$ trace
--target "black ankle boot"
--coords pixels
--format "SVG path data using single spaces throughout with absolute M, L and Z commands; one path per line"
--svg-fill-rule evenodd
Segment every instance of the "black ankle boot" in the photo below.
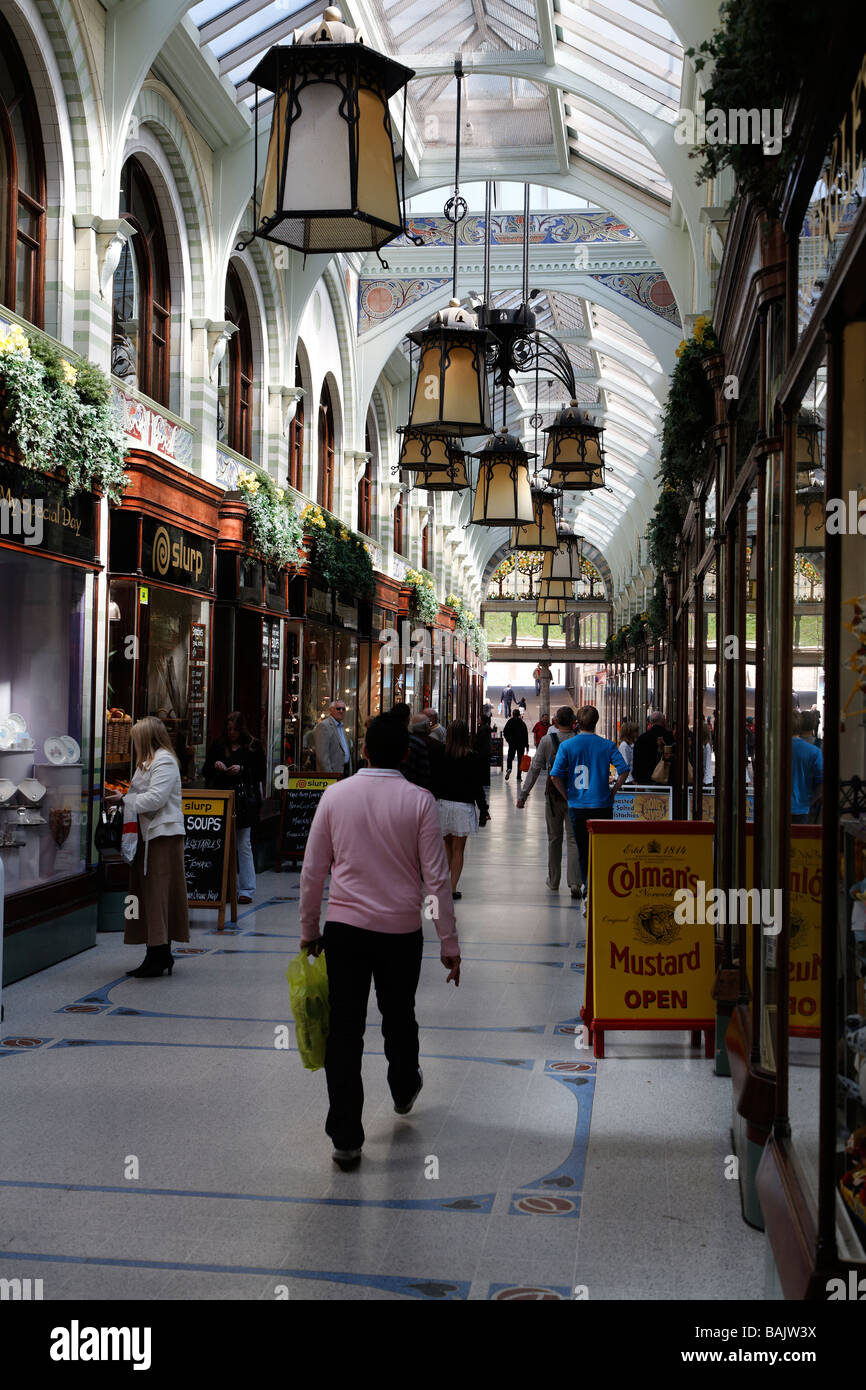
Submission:
M 141 978 L 154 978 L 162 975 L 165 969 L 171 975 L 174 961 L 168 945 L 147 948 L 145 959 L 137 969 L 126 973 L 130 976 Z

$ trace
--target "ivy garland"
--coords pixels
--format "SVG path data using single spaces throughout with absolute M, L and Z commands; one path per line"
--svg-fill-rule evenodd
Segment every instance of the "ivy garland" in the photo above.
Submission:
M 127 438 L 112 409 L 110 380 L 99 368 L 86 361 L 74 367 L 48 339 L 35 333 L 29 335 L 16 325 L 0 338 L 0 420 L 19 450 L 24 467 L 36 471 L 63 474 L 69 495 L 98 488 L 111 502 L 120 502 L 126 485 L 125 465 Z
M 300 561 L 303 530 L 300 518 L 291 499 L 287 497 L 285 490 L 278 488 L 268 476 L 250 470 L 239 472 L 238 486 L 247 504 L 251 532 L 256 549 L 268 563 L 281 567 L 288 564 L 297 566 Z
M 487 635 L 483 627 L 460 598 L 452 594 L 446 600 L 446 605 L 454 611 L 456 619 L 455 629 L 459 634 L 483 660 L 487 660 L 489 653 L 489 647 Z

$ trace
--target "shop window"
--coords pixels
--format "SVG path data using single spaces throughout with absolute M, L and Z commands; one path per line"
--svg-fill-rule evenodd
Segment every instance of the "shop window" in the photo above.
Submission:
M 367 535 L 371 534 L 372 522 L 372 456 L 366 460 L 364 472 L 358 484 L 358 528 L 360 532 Z M 370 431 L 368 425 L 365 430 L 365 452 L 372 454 Z
M 395 553 L 402 554 L 403 550 L 403 495 L 401 491 L 399 495 L 393 514 L 393 541 Z
M 237 332 L 230 338 L 227 352 L 220 369 L 220 384 L 218 396 L 218 437 L 225 440 L 231 448 L 246 458 L 252 458 L 253 361 L 252 338 L 248 308 L 238 272 L 230 265 L 227 273 L 225 303 L 225 320 L 237 325 Z
M 139 161 L 131 157 L 122 168 L 119 215 L 134 226 L 137 234 L 124 246 L 113 281 L 113 328 L 111 369 L 114 374 L 162 405 L 169 405 L 170 331 L 171 304 L 167 246 L 161 219 L 151 185 Z
M 8 895 L 81 873 L 87 866 L 88 769 L 91 755 L 91 689 L 94 577 L 83 568 L 4 548 L 0 552 L 0 589 L 4 597 L 4 635 L 0 691 L 0 840 Z
M 33 324 L 42 327 L 46 206 L 44 158 L 38 109 L 22 55 L 7 24 L 0 15 L 0 302 Z
M 297 402 L 296 411 L 290 425 L 289 435 L 288 464 L 289 469 L 288 478 L 289 484 L 298 491 L 303 491 L 303 463 L 304 441 L 304 398 L 300 397 Z M 294 386 L 302 387 L 302 380 L 300 362 L 296 357 Z
M 334 416 L 329 386 L 325 383 L 322 389 L 319 410 L 319 454 L 318 503 L 329 511 L 333 511 L 335 448 Z

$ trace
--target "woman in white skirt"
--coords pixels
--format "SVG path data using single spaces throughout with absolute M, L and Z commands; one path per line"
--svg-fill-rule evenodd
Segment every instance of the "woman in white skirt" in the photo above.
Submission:
M 458 719 L 448 726 L 438 788 L 440 817 L 451 879 L 452 897 L 456 900 L 462 896 L 457 887 L 463 867 L 466 839 L 490 820 L 484 785 L 484 766 L 480 755 L 472 750 L 468 724 Z

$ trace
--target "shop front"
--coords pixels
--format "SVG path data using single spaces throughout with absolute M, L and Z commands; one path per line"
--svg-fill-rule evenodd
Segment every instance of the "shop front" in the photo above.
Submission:
M 126 468 L 131 481 L 120 507 L 111 511 L 109 539 L 109 632 L 107 666 L 105 764 L 105 786 L 125 790 L 132 772 L 131 726 L 146 714 L 156 716 L 166 725 L 179 760 L 183 785 L 197 785 L 212 734 L 212 701 L 216 668 L 221 672 L 220 687 L 232 654 L 214 647 L 215 548 L 219 527 L 218 507 L 223 491 L 160 459 L 132 454 Z M 183 517 L 184 527 L 175 524 L 176 517 Z
M 300 744 L 300 765 L 303 771 L 313 771 L 316 765 L 315 742 L 316 725 L 327 715 L 330 704 L 339 700 L 346 708 L 343 725 L 353 771 L 358 767 L 364 725 L 359 712 L 359 652 L 362 636 L 369 642 L 371 610 L 369 605 L 320 587 L 310 577 L 307 588 L 307 611 L 302 634 L 302 690 Z
M 0 591 L 3 597 L 0 649 L 0 852 L 5 876 L 5 983 L 10 983 L 95 944 L 97 892 L 91 841 L 98 736 L 94 728 L 97 680 L 99 539 L 97 498 L 89 494 L 68 495 L 60 481 L 18 466 L 11 449 L 0 448 Z

